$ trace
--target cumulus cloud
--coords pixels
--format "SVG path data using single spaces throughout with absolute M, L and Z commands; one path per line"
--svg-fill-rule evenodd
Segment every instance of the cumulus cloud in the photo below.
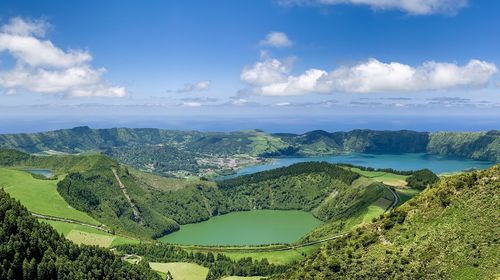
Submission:
M 273 47 L 280 48 L 289 47 L 293 45 L 293 43 L 284 32 L 271 32 L 267 34 L 265 39 L 259 42 L 259 45 L 262 46 Z
M 474 59 L 470 60 L 467 64 L 461 66 L 454 63 L 444 63 L 432 61 L 428 61 L 416 67 L 396 62 L 386 63 L 373 59 L 351 66 L 342 66 L 329 72 L 321 69 L 309 69 L 298 75 L 290 75 L 291 65 L 281 62 L 277 59 L 269 58 L 244 68 L 240 76 L 241 80 L 248 83 L 258 94 L 274 96 L 301 95 L 309 93 L 324 93 L 339 92 L 362 93 L 389 92 L 411 92 L 452 89 L 462 87 L 480 87 L 486 85 L 498 70 L 495 64 Z
M 7 91 L 14 92 L 18 89 L 25 89 L 37 93 L 51 94 L 60 93 L 72 96 L 83 97 L 96 96 L 121 97 L 126 95 L 125 87 L 118 87 L 110 85 L 102 79 L 102 75 L 107 71 L 103 68 L 93 69 L 90 64 L 92 57 L 87 51 L 79 50 L 63 50 L 55 46 L 51 41 L 43 39 L 49 26 L 44 20 L 27 20 L 17 17 L 12 19 L 0 28 L 0 53 L 5 52 L 11 55 L 17 61 L 12 69 L 0 70 L 0 86 L 4 87 Z
M 210 80 L 202 80 L 195 83 L 188 83 L 184 84 L 183 88 L 175 90 L 168 90 L 168 92 L 186 93 L 189 92 L 197 91 L 201 91 L 209 89 L 211 82 Z
M 369 6 L 370 7 L 377 10 L 399 10 L 414 15 L 445 14 L 454 14 L 460 9 L 467 6 L 468 2 L 467 0 L 278 0 L 279 3 L 283 5 L 329 5 L 348 4 Z

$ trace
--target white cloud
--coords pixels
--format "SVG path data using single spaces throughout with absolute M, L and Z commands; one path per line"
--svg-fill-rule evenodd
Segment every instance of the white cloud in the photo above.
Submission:
M 300 95 L 311 93 L 349 92 L 354 93 L 393 92 L 412 92 L 450 89 L 464 87 L 480 87 L 486 85 L 498 70 L 495 64 L 474 59 L 462 66 L 452 63 L 441 63 L 432 61 L 424 62 L 421 66 L 414 67 L 396 62 L 384 63 L 374 59 L 351 66 L 343 66 L 329 72 L 319 69 L 310 69 L 297 76 L 290 75 L 291 65 L 284 66 L 285 64 L 276 59 L 269 58 L 244 68 L 240 76 L 242 80 L 251 86 L 255 92 L 264 95 L 277 96 Z
M 98 96 L 119 97 L 126 95 L 125 88 L 110 85 L 102 79 L 102 75 L 107 71 L 103 68 L 95 69 L 90 66 L 91 56 L 87 51 L 77 50 L 71 50 L 65 51 L 55 46 L 51 41 L 42 39 L 49 25 L 43 21 L 31 21 L 16 17 L 0 28 L 0 52 L 7 52 L 15 59 L 16 63 L 14 69 L 0 70 L 0 85 L 10 91 L 16 91 L 16 89 L 26 89 L 32 92 L 51 94 L 60 93 L 78 97 Z
M 469 0 L 278 0 L 278 2 L 284 5 L 334 5 L 343 4 L 364 5 L 379 10 L 400 10 L 413 15 L 445 14 L 454 14 L 460 9 L 467 6 Z
M 35 20 L 23 19 L 19 17 L 13 18 L 6 24 L 1 27 L 0 32 L 14 35 L 25 36 L 29 36 L 34 35 L 39 37 L 43 37 L 50 26 L 46 21 L 42 20 Z
M 293 45 L 292 41 L 291 41 L 285 33 L 281 32 L 271 32 L 267 34 L 265 39 L 261 41 L 260 41 L 259 45 L 263 46 L 274 47 L 278 48 L 289 47 Z
M 183 88 L 175 90 L 168 90 L 168 92 L 186 93 L 189 92 L 197 91 L 201 91 L 209 89 L 211 82 L 210 80 L 202 80 L 195 83 L 188 83 L 184 84 Z
M 183 102 L 183 105 L 187 107 L 200 107 L 203 105 L 199 102 L 196 102 L 191 101 L 187 102 Z

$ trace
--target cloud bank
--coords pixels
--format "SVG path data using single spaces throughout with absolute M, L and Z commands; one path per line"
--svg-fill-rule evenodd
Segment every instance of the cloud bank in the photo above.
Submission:
M 495 64 L 475 59 L 470 60 L 466 65 L 458 65 L 454 63 L 448 63 L 429 61 L 415 67 L 397 62 L 385 63 L 375 59 L 370 59 L 364 62 L 350 66 L 342 66 L 329 72 L 325 70 L 312 68 L 299 75 L 291 75 L 291 62 L 283 62 L 274 58 L 267 58 L 252 65 L 244 67 L 240 75 L 241 80 L 253 88 L 254 92 L 264 95 L 277 96 L 303 95 L 309 93 L 326 93 L 337 92 L 360 93 L 399 92 L 412 92 L 440 90 L 468 87 L 482 87 L 487 85 L 491 78 L 498 70 Z
M 127 95 L 124 87 L 113 86 L 102 79 L 102 75 L 107 71 L 103 68 L 94 69 L 90 64 L 92 57 L 87 51 L 79 50 L 63 50 L 54 45 L 51 41 L 43 39 L 50 25 L 42 20 L 28 20 L 17 17 L 12 19 L 0 28 L 0 53 L 5 52 L 11 55 L 15 62 L 15 66 L 8 70 L 0 70 L 0 86 L 5 88 L 7 92 L 12 94 L 18 89 L 24 89 L 32 92 L 46 94 L 54 94 L 59 93 L 77 97 L 105 96 L 110 97 L 121 97 Z
M 407 13 L 413 15 L 448 14 L 454 14 L 460 9 L 467 6 L 468 2 L 467 0 L 278 0 L 278 3 L 285 5 L 332 5 L 347 4 L 368 6 L 377 10 L 399 10 Z

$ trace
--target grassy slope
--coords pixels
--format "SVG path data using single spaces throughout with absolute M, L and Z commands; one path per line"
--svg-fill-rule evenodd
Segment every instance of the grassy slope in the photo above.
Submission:
M 100 223 L 85 213 L 74 209 L 61 197 L 57 191 L 57 180 L 42 180 L 34 179 L 29 172 L 0 168 L 0 187 L 3 187 L 13 198 L 17 199 L 31 211 L 41 214 L 67 218 L 72 219 L 95 225 L 99 225 Z
M 31 211 L 45 215 L 67 218 L 90 224 L 98 225 L 102 224 L 84 212 L 74 209 L 61 197 L 57 191 L 57 180 L 39 180 L 32 177 L 30 173 L 12 169 L 0 168 L 0 186 L 14 198 L 18 200 Z M 49 221 L 41 220 L 52 225 L 58 232 L 63 234 L 70 240 L 78 244 L 97 245 L 107 247 L 125 243 L 134 243 L 138 242 L 137 240 L 116 236 L 85 226 L 69 223 L 54 221 Z
M 175 263 L 156 263 L 152 262 L 148 265 L 154 270 L 165 273 L 169 271 L 175 280 L 205 280 L 208 273 L 208 268 L 196 264 L 179 262 Z
M 491 279 L 499 276 L 500 247 L 498 243 L 498 232 L 500 201 L 500 164 L 485 171 L 468 173 L 443 179 L 419 195 L 404 204 L 393 212 L 376 221 L 354 231 L 347 237 L 332 241 L 322 247 L 321 251 L 311 257 L 285 275 L 275 277 L 275 279 L 334 279 L 338 277 L 349 279 L 369 278 L 374 279 L 412 279 L 416 278 L 437 279 Z

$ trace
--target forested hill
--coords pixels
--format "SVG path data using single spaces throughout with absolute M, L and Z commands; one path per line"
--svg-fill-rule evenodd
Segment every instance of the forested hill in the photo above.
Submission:
M 139 265 L 133 265 L 122 261 L 110 251 L 93 246 L 78 246 L 62 237 L 49 225 L 38 221 L 21 205 L 0 189 L 0 279 L 10 280 L 21 279 L 76 279 L 162 279 L 147 266 Z
M 428 279 L 496 279 L 500 273 L 499 254 L 500 250 L 498 226 L 500 222 L 499 218 L 500 200 L 500 164 L 487 170 L 467 173 L 446 178 L 441 180 L 401 206 L 371 223 L 358 228 L 343 238 L 331 241 L 325 245 L 316 253 L 297 266 L 291 268 L 289 272 L 271 279 Z
M 233 132 L 229 133 L 215 132 L 182 131 L 159 129 L 120 128 L 102 129 L 93 129 L 85 127 L 46 132 L 23 134 L 0 134 L 0 147 L 14 148 L 29 152 L 54 151 L 72 153 L 91 151 L 104 151 L 111 156 L 122 160 L 130 164 L 144 164 L 144 160 L 152 155 L 175 154 L 162 160 L 175 161 L 179 158 L 193 158 L 199 154 L 222 155 L 248 154 L 255 156 L 308 155 L 334 154 L 344 152 L 388 153 L 427 152 L 437 154 L 500 162 L 500 131 L 496 130 L 487 132 L 441 132 L 435 133 L 408 131 L 409 130 L 394 131 L 354 130 L 347 132 L 328 132 L 319 130 L 300 134 L 279 133 L 270 134 L 257 130 Z M 129 151 L 134 146 L 133 157 L 124 155 L 123 151 Z

